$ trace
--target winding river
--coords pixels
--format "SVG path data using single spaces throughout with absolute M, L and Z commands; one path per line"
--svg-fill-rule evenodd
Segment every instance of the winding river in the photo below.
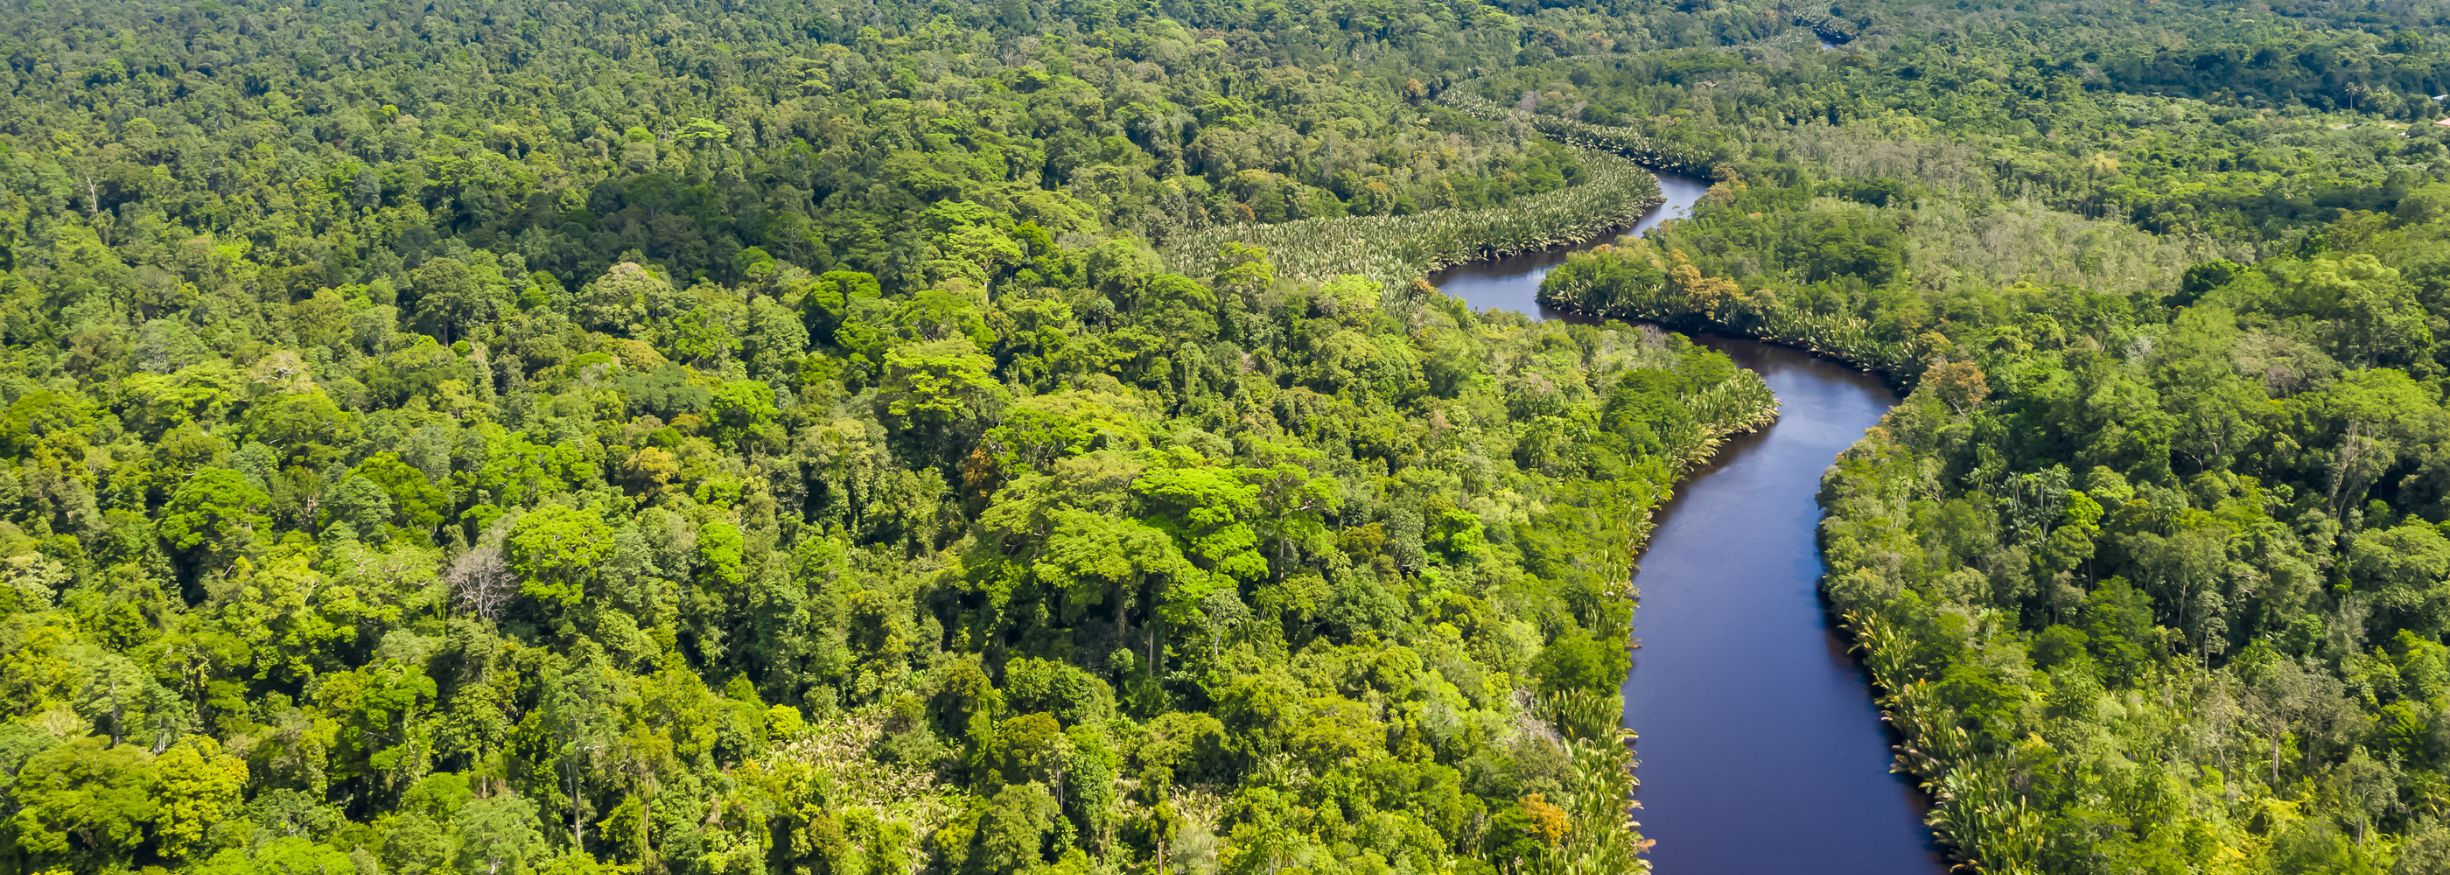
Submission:
M 1634 667 L 1625 683 L 1626 725 L 1637 732 L 1640 821 L 1660 873 L 1795 873 L 1889 875 L 1944 872 L 1946 867 L 1922 819 L 1923 801 L 1905 777 L 1890 773 L 1892 737 L 1880 718 L 1867 678 L 1831 627 L 1817 586 L 1824 571 L 1817 544 L 1817 490 L 1823 471 L 1897 400 L 1873 377 L 1799 351 L 1729 337 L 1696 337 L 1760 374 L 1781 401 L 1781 417 L 1768 430 L 1729 441 L 1710 465 L 1694 474 L 1667 506 L 1639 564 Z M 1431 278 L 1440 288 L 1480 309 L 1506 309 L 1553 319 L 1535 300 L 1540 281 L 1570 248 L 1460 266 Z M 1707 186 L 1699 180 L 1662 175 L 1666 202 L 1626 233 L 1636 234 L 1688 213 Z

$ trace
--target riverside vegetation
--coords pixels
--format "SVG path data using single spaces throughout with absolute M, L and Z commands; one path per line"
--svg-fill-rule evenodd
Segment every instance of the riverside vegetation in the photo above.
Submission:
M 1495 234 L 1528 248 L 1653 197 L 1638 169 L 1418 100 L 1424 58 L 1510 58 L 1525 42 L 1639 25 L 1598 11 L 1204 5 L 1176 14 L 1063 4 L 439 2 L 431 5 L 9 2 L 0 44 L 0 821 L 0 872 L 800 873 L 1625 871 L 1639 866 L 1618 720 L 1632 552 L 1679 469 L 1771 409 L 1759 379 L 1670 334 L 1482 316 L 1395 279 L 1403 270 L 1343 254 L 1216 247 L 1186 276 L 1153 248 L 1223 224 L 1385 222 L 1423 265 Z
M 1877 4 L 1846 51 L 1699 50 L 1623 64 L 1564 62 L 1511 82 L 1592 123 L 1673 123 L 1743 145 L 1692 220 L 1560 266 L 1542 292 L 1559 307 L 1743 332 L 1855 361 L 1915 387 L 1910 397 L 1832 470 L 1824 485 L 1827 597 L 1853 634 L 1903 740 L 1899 759 L 1936 797 L 1932 823 L 1968 866 L 1998 873 L 2272 872 L 2429 874 L 2450 869 L 2450 410 L 2444 407 L 2450 294 L 2450 129 L 2435 125 L 2450 63 L 2434 14 L 2413 6 L 2353 16 L 2310 3 L 2265 21 L 2215 10 L 2135 7 L 2115 16 L 2072 2 L 2029 8 L 1988 30 L 2005 13 Z
M 1558 268 L 1546 294 L 1565 307 L 1759 335 L 1878 367 L 1915 390 L 1825 481 L 1828 595 L 1860 645 L 1949 846 L 1978 871 L 2431 873 L 2450 869 L 2450 352 L 2450 153 L 2443 13 L 2424 3 L 1685 3 L 1192 4 L 447 0 L 428 4 L 15 1 L 0 54 L 0 872 L 1543 872 L 1638 868 L 1617 719 L 1633 547 L 1682 466 L 1770 410 L 1759 381 L 1671 335 L 1474 314 L 1409 282 L 1440 263 L 1587 237 L 1637 212 L 1648 183 L 1620 155 L 1706 163 L 1720 183 L 1691 219 Z

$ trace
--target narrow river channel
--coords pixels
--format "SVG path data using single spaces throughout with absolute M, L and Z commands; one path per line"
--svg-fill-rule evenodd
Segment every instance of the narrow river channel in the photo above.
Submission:
M 1817 545 L 1817 489 L 1824 470 L 1897 400 L 1892 391 L 1872 377 L 1798 351 L 1734 338 L 1696 337 L 1761 375 L 1781 402 L 1781 418 L 1767 430 L 1728 442 L 1713 463 L 1688 479 L 1665 509 L 1637 570 L 1634 667 L 1624 686 L 1627 726 L 1636 731 L 1642 833 L 1657 842 L 1650 856 L 1661 875 L 1783 873 L 1895 875 L 1946 871 L 1922 816 L 1922 800 L 1905 777 L 1889 773 L 1891 741 L 1864 674 L 1830 627 L 1817 586 L 1824 570 Z M 1431 278 L 1440 288 L 1480 309 L 1507 309 L 1553 319 L 1535 299 L 1541 279 L 1569 253 L 1559 250 L 1461 266 Z M 1686 215 L 1707 187 L 1698 180 L 1662 175 L 1667 201 L 1628 234 Z

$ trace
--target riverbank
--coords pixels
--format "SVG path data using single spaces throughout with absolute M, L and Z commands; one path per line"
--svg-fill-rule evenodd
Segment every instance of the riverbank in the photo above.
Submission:
M 1923 821 L 1925 806 L 1916 785 L 1891 771 L 1897 738 L 1883 720 L 1870 675 L 1849 654 L 1849 640 L 1822 598 L 1818 491 L 1822 472 L 1885 414 L 1897 397 L 1875 378 L 1849 367 L 1785 347 L 1726 337 L 1699 339 L 1762 376 L 1780 402 L 1781 417 L 1767 429 L 1727 442 L 1715 458 L 1680 483 L 1637 562 L 1635 627 L 1641 641 L 1624 689 L 1627 725 L 1639 733 L 1640 791 L 1655 863 L 1665 871 L 1897 873 L 1945 871 L 1939 848 Z
M 1914 783 L 1890 772 L 1896 737 L 1882 720 L 1868 671 L 1854 661 L 1820 591 L 1817 490 L 1821 471 L 1881 416 L 1896 397 L 1880 379 L 1814 355 L 1809 347 L 1705 336 L 1697 341 L 1729 353 L 1750 371 L 1774 375 L 1775 405 L 1753 421 L 1704 440 L 1682 464 L 1675 491 L 1640 523 L 1633 583 L 1640 646 L 1625 688 L 1623 724 L 1635 734 L 1635 792 L 1652 861 L 1670 871 L 1944 871 Z M 1609 241 L 1450 271 L 1432 281 L 1479 309 L 1514 309 L 1539 318 L 1588 319 L 1541 297 L 1540 284 L 1550 270 Z M 1707 188 L 1695 181 L 1682 204 L 1671 200 L 1660 212 L 1688 210 Z
M 1165 246 L 1168 261 L 1194 276 L 1212 273 L 1229 245 L 1254 245 L 1266 250 L 1279 276 L 1315 280 L 1358 273 L 1392 289 L 1459 264 L 1573 247 L 1608 238 L 1652 212 L 1666 200 L 1653 174 L 1635 162 L 1609 152 L 1586 150 L 1586 177 L 1574 184 L 1503 207 L 1470 210 L 1444 209 L 1404 215 L 1313 218 L 1272 224 L 1221 226 L 1186 235 Z
M 1693 274 L 1683 277 L 1649 253 L 1621 253 L 1628 258 L 1608 259 L 1594 247 L 1584 247 L 1561 258 L 1552 270 L 1544 273 L 1536 295 L 1536 306 L 1586 320 L 1616 319 L 1657 324 L 1675 330 L 1713 332 L 1789 348 L 1845 364 L 1878 376 L 1903 395 L 1918 381 L 1933 350 L 1926 339 L 1885 339 L 1879 329 L 1859 317 L 1816 314 L 1790 306 L 1763 290 L 1738 289 L 1729 281 Z
M 1648 284 L 1612 268 L 1605 255 L 1587 247 L 1559 265 L 1539 290 L 1540 306 L 1581 320 L 1623 319 L 1700 332 L 1723 332 L 1747 343 L 1780 348 L 1881 381 L 1894 396 L 1892 406 L 1919 382 L 1934 351 L 1929 341 L 1882 342 L 1861 319 L 1818 317 L 1790 308 L 1766 292 L 1695 295 L 1674 279 Z M 1913 644 L 1876 621 L 1878 611 L 1826 585 L 1815 591 L 1821 623 L 1863 679 L 1875 701 L 1892 748 L 1892 771 L 1911 778 L 1935 852 L 1960 865 L 1974 862 L 1954 820 L 1931 809 L 1946 798 L 1944 757 L 1932 751 L 1962 746 L 1962 739 L 1946 737 L 1943 723 L 1932 721 L 1919 701 L 1900 688 L 1902 672 L 1892 668 L 1909 659 Z M 1815 527 L 1815 550 L 1821 576 L 1829 575 L 1826 533 Z M 1825 512 L 1826 495 L 1815 494 L 1815 504 Z M 1844 452 L 1856 452 L 1857 443 L 1850 441 Z

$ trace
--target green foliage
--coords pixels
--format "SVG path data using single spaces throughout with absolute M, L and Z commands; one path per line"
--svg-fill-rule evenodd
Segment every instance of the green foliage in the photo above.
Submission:
M 1643 167 L 1611 155 L 1592 153 L 1583 175 L 1572 187 L 1524 199 L 1506 206 L 1471 209 L 1450 208 L 1393 216 L 1312 218 L 1268 224 L 1218 227 L 1178 238 L 1168 248 L 1173 260 L 1197 270 L 1221 271 L 1234 246 L 1255 246 L 1273 254 L 1279 270 L 1290 276 L 1321 280 L 1345 274 L 1359 275 L 1384 286 L 1400 286 L 1439 269 L 1478 259 L 1540 251 L 1593 239 L 1630 225 L 1662 200 L 1655 177 Z
M 1648 513 L 1700 450 L 1768 415 L 1765 386 L 1717 355 L 1665 335 L 1478 315 L 1412 286 L 1427 267 L 1588 237 L 1641 213 L 1657 192 L 1635 164 L 1432 102 L 1447 77 L 1536 54 L 1595 52 L 1692 13 L 1555 7 L 1192 4 L 1184 8 L 668 1 L 566 10 L 449 0 L 426 8 L 56 3 L 13 8 L 0 65 L 0 777 L 0 872 L 799 873 L 1252 871 L 1289 868 L 1496 873 L 1530 850 L 1542 864 L 1624 872 L 1641 838 L 1625 826 L 1625 748 L 1534 702 L 1579 695 L 1581 717 L 1611 705 L 1629 628 L 1626 570 Z
M 584 596 L 589 580 L 611 555 L 613 531 L 601 515 L 590 509 L 580 509 L 553 503 L 521 517 L 512 526 L 502 549 L 509 571 L 521 577 L 521 591 L 530 598 L 562 608 L 575 607 Z
M 1946 837 L 1986 871 L 2437 871 L 2445 851 L 2446 698 L 2450 272 L 2442 46 L 2422 5 L 2294 4 L 2279 17 L 2192 5 L 1672 4 L 870 4 L 661 0 L 554 15 L 522 3 L 231 5 L 20 3 L 0 48 L 0 518 L 0 871 L 464 872 L 1633 871 L 1625 750 L 1613 733 L 1632 547 L 1678 472 L 1773 410 L 1762 382 L 1677 339 L 1471 313 L 1414 285 L 1429 269 L 1600 236 L 1658 197 L 1639 161 L 1710 173 L 1718 184 L 1693 218 L 1560 266 L 1545 295 L 1571 309 L 1732 330 L 1850 358 L 1917 390 L 1827 481 L 1829 596 L 1857 636 Z
M 108 746 L 103 739 L 89 738 L 49 748 L 23 761 L 11 785 L 18 808 L 9 822 L 14 841 L 23 854 L 38 859 L 98 869 L 130 862 L 146 838 L 147 828 L 158 815 L 157 779 L 143 750 L 127 746 Z
M 1569 61 L 1537 103 L 1575 108 L 1581 125 L 1668 117 L 1746 145 L 1721 152 L 1719 185 L 1691 217 L 1638 242 L 1576 256 L 1548 276 L 1543 298 L 1565 308 L 1731 331 L 1800 346 L 1881 370 L 1914 392 L 1833 469 L 1824 487 L 1828 598 L 1855 637 L 1903 740 L 1900 760 L 1934 794 L 1933 827 L 1968 860 L 1991 872 L 2420 871 L 2434 856 L 2446 750 L 2415 739 L 2439 728 L 2442 701 L 2431 686 L 2406 687 L 2399 667 L 2443 644 L 2443 356 L 2437 255 L 2450 240 L 2425 192 L 2450 169 L 2435 135 L 2372 116 L 2223 105 L 2252 90 L 2319 107 L 2349 105 L 2325 95 L 2327 72 L 2226 84 L 2135 59 L 2168 53 L 2144 33 L 2322 54 L 2382 32 L 2402 65 L 2438 63 L 2440 48 L 2407 38 L 2409 19 L 2309 15 L 2263 26 L 2162 8 L 2104 21 L 2055 3 L 2017 11 L 2016 34 L 1952 40 L 1942 14 L 1876 3 L 1843 62 L 1747 72 L 1717 52 L 1645 59 L 1613 72 Z M 1680 65 L 1729 86 L 1705 101 L 1639 79 Z M 2089 80 L 2051 67 L 2078 53 L 2104 60 Z M 2181 79 L 2197 99 L 2122 92 Z M 2272 173 L 2310 185 L 2301 197 L 2270 192 Z M 2405 118 L 2405 94 L 2374 100 L 2371 110 Z M 2293 143 L 2286 157 L 2255 151 L 2277 135 Z
M 171 551 L 201 566 L 220 564 L 236 558 L 254 548 L 257 531 L 270 525 L 262 511 L 271 498 L 239 472 L 224 468 L 208 468 L 195 472 L 171 494 L 163 506 L 159 530 Z

